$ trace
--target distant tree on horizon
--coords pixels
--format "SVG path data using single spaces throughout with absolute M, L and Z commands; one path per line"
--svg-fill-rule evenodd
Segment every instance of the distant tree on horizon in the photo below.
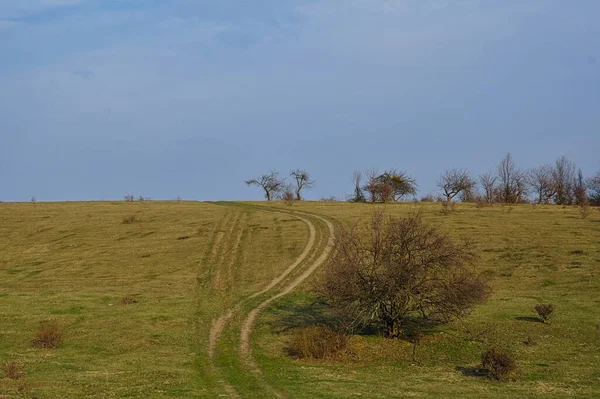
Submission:
M 490 172 L 487 172 L 479 176 L 479 181 L 484 191 L 484 199 L 487 204 L 490 205 L 494 202 L 494 199 L 497 187 L 497 180 L 499 179 Z
M 497 168 L 498 172 L 498 180 L 499 186 L 497 189 L 498 198 L 501 202 L 508 203 L 517 203 L 522 202 L 525 198 L 527 193 L 526 174 L 521 171 L 516 165 L 510 153 L 507 153 L 500 163 Z
M 294 178 L 296 185 L 294 189 L 295 191 L 295 196 L 296 200 L 301 201 L 302 199 L 302 191 L 311 188 L 315 184 L 314 180 L 311 180 L 309 173 L 304 170 L 300 169 L 294 169 L 289 175 Z
M 417 195 L 417 185 L 415 180 L 404 172 L 393 169 L 388 170 L 380 175 L 373 167 L 367 173 L 368 180 L 363 189 L 369 193 L 369 198 L 370 202 L 385 202 L 400 201 L 408 195 Z
M 438 182 L 438 186 L 443 192 L 447 202 L 451 202 L 453 198 L 462 193 L 467 197 L 472 197 L 472 193 L 477 183 L 469 174 L 466 169 L 457 169 L 453 168 L 446 171 L 442 174 Z
M 591 205 L 600 206 L 600 170 L 595 175 L 587 179 L 586 180 L 586 185 L 588 190 L 589 200 Z
M 553 177 L 553 169 L 551 165 L 545 164 L 536 167 L 530 170 L 527 177 L 528 179 L 528 183 L 538 197 L 534 200 L 539 204 L 546 204 L 550 202 L 556 193 Z
M 255 178 L 244 181 L 249 186 L 254 186 L 261 187 L 263 190 L 267 201 L 271 201 L 285 186 L 285 182 L 279 178 L 279 173 L 273 170 L 270 173 L 261 175 Z
M 555 189 L 554 202 L 559 205 L 571 205 L 575 201 L 574 192 L 576 180 L 576 171 L 577 169 L 575 163 L 569 160 L 564 156 L 562 156 L 556 160 L 553 172 L 553 182 Z

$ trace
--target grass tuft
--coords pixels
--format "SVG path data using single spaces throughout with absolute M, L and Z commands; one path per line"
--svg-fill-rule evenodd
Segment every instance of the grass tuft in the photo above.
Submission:
M 6 378 L 17 380 L 22 379 L 25 375 L 25 370 L 23 364 L 12 360 L 8 360 L 10 361 L 6 361 L 2 364 L 2 368 Z
M 41 328 L 40 328 L 32 342 L 33 346 L 37 348 L 43 348 L 50 349 L 57 348 L 62 341 L 63 335 L 62 329 L 57 320 L 52 320 L 52 321 L 42 324 Z
M 123 217 L 122 222 L 124 224 L 132 224 L 139 221 L 138 217 L 135 215 L 131 215 Z
M 123 305 L 128 305 L 138 303 L 138 301 L 131 296 L 127 295 L 129 296 L 122 297 L 120 300 L 120 304 Z

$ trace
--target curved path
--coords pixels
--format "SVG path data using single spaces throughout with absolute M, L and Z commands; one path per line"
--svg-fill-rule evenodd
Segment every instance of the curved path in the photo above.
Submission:
M 289 293 L 309 277 L 327 258 L 333 245 L 334 233 L 334 228 L 332 223 L 325 219 L 315 215 L 309 215 L 325 223 L 329 231 L 329 240 L 322 254 L 299 276 L 284 287 L 281 291 L 262 302 L 248 313 L 242 325 L 240 336 L 240 352 L 252 372 L 260 374 L 260 368 L 253 358 L 250 343 L 250 337 L 253 325 L 259 313 L 271 303 L 277 299 Z M 316 229 L 313 223 L 309 220 L 300 216 L 295 212 L 289 212 L 276 210 L 270 212 L 284 213 L 292 216 L 304 222 L 309 228 L 309 240 L 302 254 L 280 275 L 275 278 L 262 290 L 253 294 L 234 307 L 230 309 L 214 321 L 211 327 L 208 349 L 209 359 L 214 359 L 219 339 L 229 321 L 240 308 L 245 301 L 267 293 L 279 284 L 303 262 L 304 262 L 314 249 L 316 238 Z M 240 397 L 234 387 L 225 382 L 225 389 L 231 397 Z M 268 389 L 278 397 L 283 396 L 275 389 L 269 386 Z
M 294 289 L 308 278 L 328 257 L 333 246 L 334 238 L 334 228 L 332 223 L 322 218 L 317 217 L 326 224 L 330 233 L 328 242 L 322 254 L 298 277 L 286 286 L 282 291 L 262 302 L 258 306 L 251 310 L 242 325 L 240 340 L 240 352 L 246 359 L 248 363 L 255 372 L 260 372 L 259 368 L 252 356 L 250 341 L 250 336 L 254 322 L 259 313 L 271 303 L 281 297 L 288 294 Z

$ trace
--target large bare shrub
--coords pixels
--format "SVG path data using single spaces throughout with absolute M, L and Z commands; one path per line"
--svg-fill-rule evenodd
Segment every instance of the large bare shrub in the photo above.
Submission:
M 382 211 L 375 211 L 368 231 L 362 231 L 358 225 L 342 227 L 336 235 L 335 248 L 324 270 L 321 292 L 333 304 L 345 309 L 353 315 L 357 323 L 376 323 L 383 326 L 387 337 L 397 337 L 403 334 L 406 326 L 415 320 L 445 322 L 465 314 L 475 305 L 485 300 L 489 290 L 487 285 L 471 267 L 477 259 L 471 243 L 455 243 L 446 233 L 425 224 L 419 214 L 414 214 L 402 219 L 387 218 Z

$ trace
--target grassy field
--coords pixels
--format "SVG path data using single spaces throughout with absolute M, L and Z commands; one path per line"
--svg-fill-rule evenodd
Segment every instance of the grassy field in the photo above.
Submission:
M 329 232 L 319 215 L 339 223 L 368 219 L 373 208 L 370 204 L 303 203 L 290 207 L 278 203 L 106 202 L 74 203 L 0 204 L 0 362 L 15 361 L 23 365 L 26 376 L 16 381 L 0 373 L 0 397 L 62 398 L 67 397 L 268 397 L 450 397 L 539 398 L 600 397 L 600 213 L 582 219 L 576 207 L 530 206 L 480 208 L 460 203 L 455 214 L 442 216 L 439 204 L 386 204 L 387 212 L 397 216 L 420 210 L 427 222 L 437 224 L 456 238 L 472 237 L 482 256 L 480 270 L 489 276 L 494 295 L 462 322 L 429 331 L 419 349 L 418 363 L 412 362 L 412 346 L 404 341 L 384 339 L 376 335 L 354 335 L 350 341 L 350 353 L 336 361 L 295 360 L 286 354 L 293 328 L 330 320 L 331 312 L 311 293 L 319 272 L 288 295 L 272 303 L 258 317 L 252 336 L 253 352 L 261 373 L 251 367 L 239 350 L 240 329 L 248 312 L 301 274 L 325 247 Z M 503 384 L 468 374 L 477 365 L 482 351 L 493 345 L 501 345 L 517 357 L 520 380 Z M 55 349 L 38 349 L 31 345 L 36 332 L 48 320 L 57 320 L 64 331 L 62 343 Z M 314 243 L 306 259 L 268 292 L 251 298 L 282 273 L 307 249 L 311 235 L 309 224 L 315 228 Z M 543 301 L 557 306 L 551 324 L 539 323 L 532 308 Z M 211 355 L 208 347 L 215 320 L 232 311 Z

